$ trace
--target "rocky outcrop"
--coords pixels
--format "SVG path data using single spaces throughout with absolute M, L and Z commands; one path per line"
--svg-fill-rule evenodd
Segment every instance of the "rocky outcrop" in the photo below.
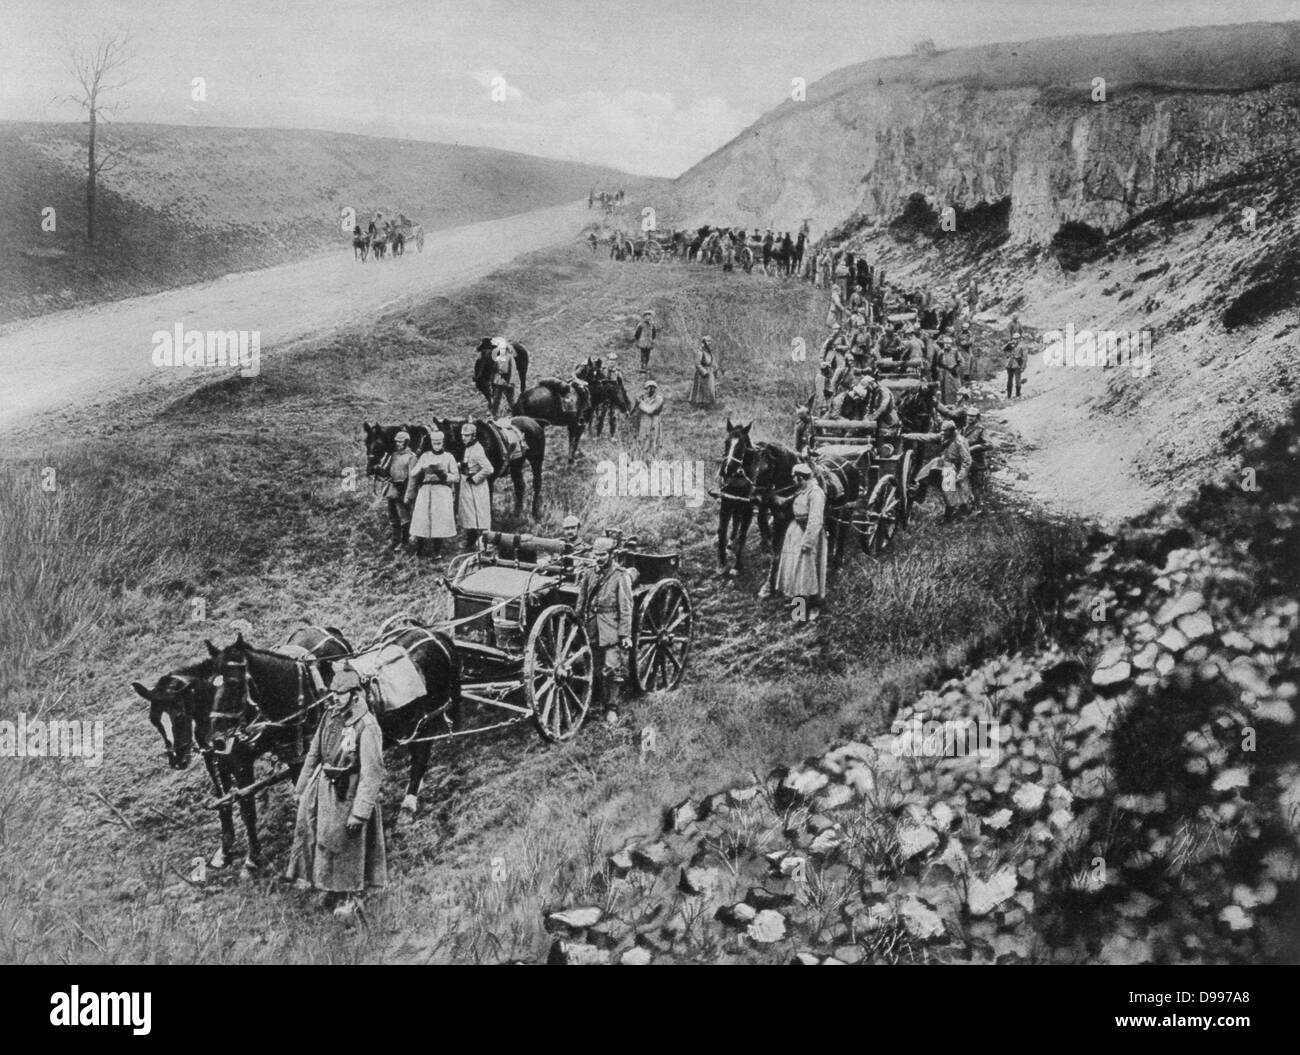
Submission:
M 664 831 L 629 845 L 608 858 L 601 906 L 553 907 L 551 963 L 780 962 L 814 965 L 895 962 L 1286 962 L 1294 957 L 1300 885 L 1300 664 L 1300 603 L 1293 597 L 1297 504 L 1293 495 L 1266 512 L 1259 503 L 1231 515 L 1239 528 L 1226 542 L 1173 518 L 1130 526 L 1123 536 L 1093 535 L 1091 565 L 1075 583 L 1059 638 L 1037 652 L 997 658 L 902 707 L 888 736 L 843 744 L 752 786 L 735 788 L 666 810 Z M 1190 517 L 1217 532 L 1219 516 L 1203 500 Z M 1300 457 L 1300 439 L 1279 450 L 1283 463 Z
M 1300 127 L 1300 64 L 1295 58 L 1300 28 L 1291 24 L 1111 38 L 1030 42 L 1007 54 L 1008 45 L 947 52 L 931 70 L 924 59 L 890 60 L 842 71 L 807 88 L 807 100 L 787 102 L 681 177 L 673 189 L 682 222 L 758 225 L 792 229 L 809 217 L 817 235 L 851 218 L 884 223 L 898 216 L 911 196 L 920 193 L 936 211 L 950 205 L 959 211 L 1009 199 L 1009 234 L 1018 242 L 1045 244 L 1068 222 L 1110 233 L 1135 215 L 1215 181 L 1254 160 L 1290 151 Z M 1178 64 L 1179 49 L 1215 52 L 1218 61 Z M 1106 79 L 1105 99 L 1094 98 L 1096 77 Z

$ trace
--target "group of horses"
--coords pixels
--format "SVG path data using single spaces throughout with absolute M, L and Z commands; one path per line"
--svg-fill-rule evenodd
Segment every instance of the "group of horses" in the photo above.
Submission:
M 354 226 L 353 237 L 354 259 L 363 262 L 371 255 L 376 260 L 382 259 L 391 252 L 392 257 L 403 256 L 408 239 L 415 242 L 418 251 L 422 252 L 424 241 L 424 233 L 421 225 L 415 224 L 408 227 L 390 222 L 385 223 L 379 228 L 372 222 L 365 232 L 359 225 Z
M 295 780 L 330 695 L 329 687 L 343 662 L 357 654 L 343 632 L 333 627 L 303 626 L 294 631 L 280 648 L 271 650 L 252 647 L 240 633 L 232 644 L 221 648 L 207 640 L 208 657 L 162 675 L 151 689 L 136 681 L 132 688 L 150 704 L 149 719 L 162 738 L 168 763 L 172 769 L 186 769 L 198 750 L 213 787 L 221 829 L 221 844 L 207 862 L 213 868 L 223 868 L 233 855 L 235 840 L 234 807 L 238 805 L 247 839 L 246 871 L 257 871 L 263 863 L 257 823 L 256 792 L 284 779 Z M 431 727 L 453 732 L 460 723 L 460 665 L 450 636 L 406 621 L 383 627 L 367 650 L 397 644 L 407 653 L 427 688 L 426 694 L 399 708 L 378 714 L 385 741 L 406 744 L 410 749 L 410 768 L 401 815 L 413 817 L 432 749 Z M 255 778 L 255 763 L 268 755 L 274 761 L 271 775 Z
M 748 274 L 757 268 L 767 276 L 791 277 L 800 274 L 808 244 L 807 235 L 802 232 L 794 239 L 788 235 L 770 240 L 746 232 L 744 228 L 726 228 L 704 225 L 698 228 L 646 233 L 637 239 L 620 232 L 610 236 L 610 257 L 615 260 L 637 262 L 650 259 L 652 252 L 651 242 L 655 242 L 662 257 L 693 263 L 720 265 L 729 270 L 738 267 Z
M 214 868 L 223 867 L 232 856 L 235 841 L 234 810 L 237 805 L 247 837 L 246 870 L 255 871 L 263 864 L 258 834 L 256 792 L 280 779 L 296 779 L 340 664 L 358 653 L 337 627 L 302 626 L 278 650 L 253 647 L 241 635 L 225 648 L 207 642 L 208 657 L 163 674 L 151 688 L 137 681 L 132 688 L 150 704 L 149 719 L 162 738 L 169 766 L 186 769 L 199 752 L 211 782 L 221 826 L 221 843 L 208 862 Z M 398 431 L 407 431 L 413 451 L 428 450 L 431 431 L 442 432 L 448 452 L 459 460 L 465 454 L 461 428 L 467 421 L 476 425 L 477 438 L 494 469 L 490 482 L 507 475 L 513 481 L 516 516 L 522 511 L 525 490 L 524 465 L 532 472 L 532 515 L 541 516 L 542 471 L 548 426 L 566 427 L 570 436 L 570 462 L 576 457 L 578 440 L 598 409 L 630 411 L 630 402 L 621 380 L 610 376 L 599 359 L 588 358 L 575 373 L 576 383 L 549 378 L 529 388 L 526 383 L 530 355 L 522 344 L 511 342 L 522 392 L 509 421 L 525 441 L 525 456 L 511 459 L 509 441 L 493 420 L 433 418 L 417 424 L 393 425 L 362 423 L 367 474 L 381 479 Z M 410 746 L 410 770 L 402 806 L 402 816 L 413 816 L 431 752 L 430 722 L 450 732 L 460 724 L 460 668 L 453 640 L 445 633 L 408 622 L 385 626 L 366 650 L 397 644 L 407 652 L 427 686 L 427 694 L 396 710 L 379 714 L 385 740 Z M 474 382 L 490 406 L 494 343 L 485 337 L 475 351 Z M 256 779 L 255 762 L 269 755 L 275 762 L 271 776 Z

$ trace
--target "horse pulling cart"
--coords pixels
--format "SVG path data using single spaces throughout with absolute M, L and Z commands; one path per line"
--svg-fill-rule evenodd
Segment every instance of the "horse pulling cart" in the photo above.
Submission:
M 863 552 L 875 556 L 889 547 L 898 528 L 906 526 L 917 494 L 917 477 L 921 455 L 918 444 L 904 439 L 901 428 L 880 426 L 872 422 L 818 417 L 812 421 L 808 456 L 822 473 L 832 520 L 856 533 Z M 836 501 L 836 489 L 844 491 L 842 504 Z M 856 481 L 856 488 L 843 485 L 846 480 Z
M 456 561 L 449 572 L 451 619 L 446 623 L 462 666 L 460 700 L 506 713 L 501 721 L 433 735 L 430 741 L 481 732 L 531 720 L 546 741 L 563 741 L 575 735 L 586 717 L 592 698 L 595 659 L 587 631 L 577 609 L 580 574 L 592 561 L 574 554 L 562 539 L 489 532 L 484 537 L 485 547 Z M 679 555 L 641 552 L 633 539 L 619 540 L 614 556 L 633 579 L 632 646 L 626 674 L 640 692 L 674 688 L 680 683 L 690 653 L 693 616 L 690 596 L 680 578 Z

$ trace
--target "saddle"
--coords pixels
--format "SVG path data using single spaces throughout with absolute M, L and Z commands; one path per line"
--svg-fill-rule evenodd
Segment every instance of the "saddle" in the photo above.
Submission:
M 322 693 L 327 690 L 319 668 L 319 657 L 315 656 L 311 651 L 300 645 L 286 643 L 274 647 L 271 651 L 277 654 L 307 665 L 314 686 L 318 692 Z
M 490 423 L 498 434 L 506 461 L 512 463 L 523 459 L 528 451 L 527 441 L 521 430 L 515 426 L 509 418 L 502 418 Z
M 540 386 L 549 389 L 560 401 L 562 410 L 567 414 L 577 416 L 582 412 L 585 401 L 584 397 L 585 393 L 579 390 L 578 383 L 567 383 L 556 378 L 548 378 L 539 382 Z
M 404 647 L 394 643 L 354 655 L 346 664 L 360 677 L 369 707 L 378 716 L 398 709 L 425 695 L 428 691 L 422 675 Z

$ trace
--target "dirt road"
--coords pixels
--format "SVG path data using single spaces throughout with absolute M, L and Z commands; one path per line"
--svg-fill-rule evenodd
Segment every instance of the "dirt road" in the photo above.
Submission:
M 262 357 L 283 353 L 293 342 L 342 327 L 412 299 L 464 285 L 520 255 L 576 236 L 589 214 L 584 201 L 428 234 L 423 254 L 411 249 L 401 258 L 359 263 L 346 251 L 263 270 L 232 274 L 217 281 L 14 323 L 0 330 L 0 434 L 68 418 L 69 409 L 81 409 L 129 394 L 146 395 L 159 387 L 203 376 L 207 379 L 233 373 L 229 367 L 159 367 L 154 364 L 154 334 L 181 326 L 187 331 L 259 331 Z

